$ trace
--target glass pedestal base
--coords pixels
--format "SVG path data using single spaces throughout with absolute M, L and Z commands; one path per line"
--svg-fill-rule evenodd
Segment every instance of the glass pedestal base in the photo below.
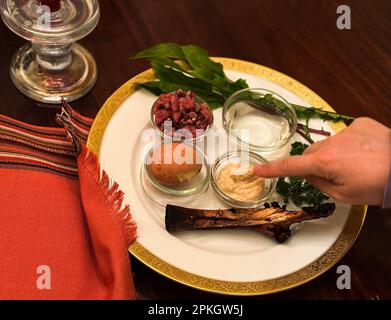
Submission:
M 30 98 L 39 102 L 54 104 L 61 103 L 61 97 L 68 101 L 73 101 L 83 96 L 89 92 L 95 84 L 97 77 L 97 69 L 95 61 L 91 54 L 83 47 L 75 43 L 71 50 L 71 63 L 66 67 L 59 70 L 51 70 L 43 67 L 37 63 L 36 53 L 31 44 L 26 44 L 17 51 L 11 63 L 10 73 L 13 82 L 18 89 L 24 94 Z

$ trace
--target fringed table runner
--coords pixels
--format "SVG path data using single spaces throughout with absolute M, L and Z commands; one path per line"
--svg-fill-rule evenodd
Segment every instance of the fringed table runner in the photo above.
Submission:
M 58 120 L 65 128 L 50 128 L 31 125 L 0 115 L 0 299 L 135 299 L 135 292 L 127 249 L 136 238 L 136 227 L 132 220 L 129 207 L 122 204 L 123 196 L 117 184 L 111 181 L 105 172 L 101 172 L 96 155 L 88 151 L 85 144 L 93 120 L 82 116 L 65 104 L 62 113 L 58 115 Z

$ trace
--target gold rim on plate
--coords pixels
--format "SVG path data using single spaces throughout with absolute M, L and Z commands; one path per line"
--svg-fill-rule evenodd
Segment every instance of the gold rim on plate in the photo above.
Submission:
M 211 279 L 193 274 L 180 269 L 160 259 L 145 248 L 137 241 L 130 246 L 129 250 L 136 258 L 155 271 L 170 279 L 194 288 L 210 292 L 229 295 L 240 295 L 244 296 L 270 294 L 299 286 L 319 276 L 331 268 L 344 256 L 353 244 L 360 232 L 366 216 L 367 206 L 353 206 L 341 234 L 330 248 L 318 259 L 297 271 L 285 276 L 264 281 L 246 282 L 234 282 Z M 274 82 L 291 91 L 315 107 L 330 111 L 335 111 L 330 105 L 311 90 L 299 82 L 284 74 L 264 66 L 245 61 L 227 58 L 213 58 L 214 60 L 223 64 L 225 69 L 251 74 Z M 150 69 L 132 78 L 117 90 L 105 103 L 94 120 L 87 143 L 89 149 L 99 155 L 101 143 L 107 126 L 112 116 L 125 100 L 136 91 L 135 84 L 141 82 L 149 81 L 154 79 L 154 72 Z M 346 126 L 342 123 L 331 124 L 336 133 Z

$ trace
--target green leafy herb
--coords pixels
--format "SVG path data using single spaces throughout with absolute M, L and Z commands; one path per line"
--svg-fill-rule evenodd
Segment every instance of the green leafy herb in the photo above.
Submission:
M 320 191 L 316 189 L 312 186 L 304 179 L 300 177 L 290 177 L 288 178 L 279 178 L 277 185 L 277 192 L 283 196 L 285 204 L 291 201 L 298 206 L 302 206 L 304 203 L 310 205 L 315 206 L 319 205 L 324 201 L 330 198 L 324 194 Z
M 162 43 L 150 47 L 147 49 L 137 54 L 134 58 L 144 58 L 149 59 L 163 57 L 171 58 L 181 60 L 185 60 L 185 57 L 181 48 L 182 47 L 175 43 Z
M 298 118 L 307 121 L 312 118 L 319 118 L 326 121 L 338 122 L 341 121 L 345 123 L 347 125 L 351 124 L 353 122 L 354 118 L 349 116 L 339 114 L 334 112 L 326 111 L 322 109 L 311 107 L 306 107 L 294 104 L 291 104 L 295 111 Z
M 213 61 L 209 58 L 207 53 L 203 48 L 192 45 L 181 46 L 173 43 L 162 43 L 149 48 L 132 57 L 136 59 L 144 58 L 149 60 L 158 80 L 139 84 L 139 86 L 144 88 L 157 95 L 164 93 L 171 92 L 180 89 L 192 91 L 206 101 L 212 109 L 220 107 L 223 105 L 227 98 L 237 91 L 248 87 L 247 83 L 241 79 L 235 82 L 229 79 L 225 74 L 221 64 Z
M 308 183 L 304 178 L 295 176 L 296 177 L 291 177 L 279 178 L 276 189 L 279 194 L 284 198 L 284 202 L 287 203 L 291 201 L 298 206 L 302 206 L 304 203 L 310 205 L 316 206 L 329 199 L 329 197 Z M 296 142 L 292 144 L 291 155 L 301 155 L 309 146 L 300 142 Z
M 291 145 L 291 149 L 290 154 L 291 156 L 298 155 L 302 155 L 304 152 L 308 147 L 308 145 L 300 142 L 295 142 Z
M 298 119 L 304 120 L 308 123 L 311 118 L 318 118 L 327 121 L 337 122 L 341 121 L 348 125 L 355 119 L 349 116 L 341 115 L 337 113 L 323 110 L 318 108 L 301 106 L 296 104 L 291 104 L 297 115 Z M 272 106 L 276 106 L 282 110 L 285 108 L 285 104 L 281 101 L 277 99 L 270 94 L 266 94 L 262 99 L 264 103 L 268 104 Z
M 240 79 L 234 82 L 225 75 L 222 64 L 215 62 L 209 58 L 207 51 L 199 46 L 191 45 L 179 45 L 175 43 L 162 43 L 153 46 L 135 55 L 132 59 L 147 59 L 149 60 L 158 80 L 139 84 L 139 86 L 144 88 L 150 91 L 156 95 L 173 91 L 178 89 L 191 90 L 207 102 L 212 109 L 221 107 L 228 98 L 234 93 L 242 89 L 248 88 L 248 85 L 244 79 Z M 316 108 L 308 108 L 300 105 L 292 104 L 299 119 L 307 121 L 312 118 L 318 118 L 335 122 L 342 121 L 346 124 L 350 124 L 353 120 L 352 117 L 346 116 Z M 266 95 L 262 98 L 265 104 L 271 105 L 282 104 L 279 100 L 270 95 Z

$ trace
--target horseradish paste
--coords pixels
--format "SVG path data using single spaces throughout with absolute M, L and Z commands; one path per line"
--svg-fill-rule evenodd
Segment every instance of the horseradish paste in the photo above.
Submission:
M 254 166 L 252 165 L 240 163 L 229 163 L 224 167 L 222 168 L 217 180 L 217 184 L 220 189 L 228 196 L 236 200 L 247 202 L 255 201 L 260 199 L 263 193 L 264 189 L 264 179 L 260 177 L 254 175 Z

